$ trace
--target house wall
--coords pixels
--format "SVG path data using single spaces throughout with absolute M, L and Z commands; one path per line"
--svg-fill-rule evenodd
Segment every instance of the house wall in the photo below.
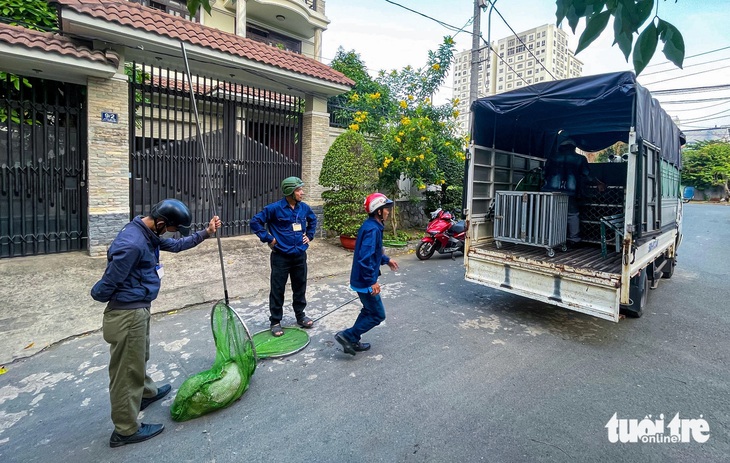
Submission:
M 125 74 L 117 74 L 111 79 L 89 77 L 87 83 L 88 113 L 88 214 L 88 251 L 91 256 L 104 255 L 110 243 L 119 231 L 129 220 L 129 123 L 128 96 L 129 88 L 128 79 Z M 101 112 L 110 112 L 118 115 L 118 123 L 101 122 Z

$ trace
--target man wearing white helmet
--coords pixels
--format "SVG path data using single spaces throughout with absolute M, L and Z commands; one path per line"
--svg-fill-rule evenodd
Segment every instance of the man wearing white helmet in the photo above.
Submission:
M 361 342 L 361 336 L 385 320 L 385 311 L 380 295 L 381 289 L 377 279 L 380 274 L 379 267 L 387 264 L 391 270 L 395 271 L 399 268 L 397 262 L 384 254 L 382 240 L 384 225 L 393 207 L 393 201 L 380 193 L 373 193 L 366 198 L 364 207 L 369 216 L 364 222 L 359 229 L 356 242 L 350 279 L 350 286 L 358 294 L 363 306 L 354 324 L 351 328 L 337 333 L 334 338 L 342 345 L 344 352 L 352 355 L 370 349 L 370 344 Z

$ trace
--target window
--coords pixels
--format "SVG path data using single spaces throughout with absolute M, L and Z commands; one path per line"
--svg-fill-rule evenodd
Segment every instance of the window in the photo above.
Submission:
M 248 25 L 246 28 L 246 37 L 253 40 L 273 46 L 278 48 L 297 53 L 301 53 L 301 41 L 291 38 L 275 32 L 269 31 L 265 29 Z
M 192 21 L 199 22 L 200 13 L 196 14 L 193 18 L 190 17 L 186 0 L 133 0 L 131 1 L 169 14 L 187 19 Z
M 518 63 L 520 64 L 517 64 L 517 69 L 521 69 L 523 68 L 523 64 L 522 63 Z

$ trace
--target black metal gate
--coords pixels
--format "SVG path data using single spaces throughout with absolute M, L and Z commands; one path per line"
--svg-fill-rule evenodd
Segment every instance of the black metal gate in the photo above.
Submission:
M 87 188 L 85 182 L 86 132 L 85 90 L 83 86 L 8 74 L 0 71 L 0 257 L 14 257 L 85 249 L 87 236 Z
M 193 83 L 203 139 L 209 163 L 215 208 L 223 221 L 222 236 L 233 236 L 250 233 L 249 219 L 267 204 L 280 198 L 279 185 L 283 178 L 301 174 L 301 160 L 302 100 L 296 97 L 194 75 Z M 183 73 L 132 62 L 130 111 L 134 115 L 134 123 L 130 123 L 130 159 L 132 179 L 130 195 L 132 216 L 148 213 L 152 205 L 164 198 L 173 197 L 184 201 L 191 209 L 195 229 L 204 228 L 211 216 L 210 194 L 201 151 L 197 137 L 194 112 L 189 97 L 189 88 Z

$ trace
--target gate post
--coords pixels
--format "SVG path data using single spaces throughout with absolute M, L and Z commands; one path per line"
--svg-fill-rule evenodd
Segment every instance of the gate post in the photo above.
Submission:
M 127 75 L 119 72 L 110 79 L 89 77 L 87 82 L 88 98 L 88 214 L 88 251 L 91 256 L 104 256 L 110 243 L 119 231 L 130 220 L 129 178 L 130 174 L 129 165 L 129 84 Z
M 327 110 L 327 99 L 308 95 L 305 99 L 305 112 L 303 116 L 302 145 L 302 179 L 305 183 L 305 189 L 306 193 L 305 200 L 314 210 L 317 215 L 321 216 L 322 197 L 323 187 L 319 185 L 319 177 L 323 160 L 329 145 L 329 114 Z

